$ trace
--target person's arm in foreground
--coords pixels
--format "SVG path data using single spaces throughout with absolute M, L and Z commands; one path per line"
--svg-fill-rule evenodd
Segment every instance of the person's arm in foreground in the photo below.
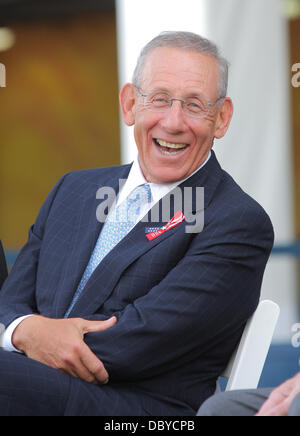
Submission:
M 300 392 L 300 373 L 299 373 L 293 377 L 282 384 L 272 392 L 269 398 L 263 405 L 259 411 L 256 416 L 287 416 L 290 407 L 292 403 L 295 398 Z

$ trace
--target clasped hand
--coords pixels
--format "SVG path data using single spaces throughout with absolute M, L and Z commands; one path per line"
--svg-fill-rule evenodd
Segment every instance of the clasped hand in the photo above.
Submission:
M 117 318 L 113 317 L 105 321 L 89 321 L 81 318 L 53 319 L 37 315 L 33 315 L 23 320 L 18 326 L 13 333 L 12 342 L 14 346 L 28 357 L 52 367 L 65 372 L 68 374 L 94 384 L 104 384 L 108 382 L 109 376 L 102 362 L 91 350 L 84 341 L 84 334 L 95 332 L 100 332 L 110 328 L 116 324 Z

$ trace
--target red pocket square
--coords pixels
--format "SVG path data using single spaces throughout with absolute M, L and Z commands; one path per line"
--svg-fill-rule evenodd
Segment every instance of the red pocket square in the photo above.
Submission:
M 159 236 L 165 232 L 176 226 L 182 222 L 184 221 L 185 217 L 181 211 L 178 211 L 173 217 L 166 225 L 159 229 L 155 231 L 151 232 L 147 234 L 146 235 L 146 236 L 150 242 L 151 241 Z

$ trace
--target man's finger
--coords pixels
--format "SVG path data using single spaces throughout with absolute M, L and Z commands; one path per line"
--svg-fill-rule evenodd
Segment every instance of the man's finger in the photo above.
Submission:
M 118 319 L 114 316 L 109 319 L 104 321 L 86 321 L 83 325 L 83 334 L 96 332 L 100 332 L 108 329 L 112 327 L 116 324 L 117 320 Z
M 64 369 L 62 370 L 75 378 L 79 378 L 87 382 L 96 384 L 97 380 L 95 376 L 88 370 L 82 361 L 78 358 L 79 359 L 75 360 Z
M 81 355 L 81 361 L 82 363 L 88 371 L 99 383 L 103 384 L 107 383 L 108 379 L 109 379 L 109 375 L 105 368 L 103 363 L 90 349 L 86 344 L 86 347 L 84 347 L 84 351 Z

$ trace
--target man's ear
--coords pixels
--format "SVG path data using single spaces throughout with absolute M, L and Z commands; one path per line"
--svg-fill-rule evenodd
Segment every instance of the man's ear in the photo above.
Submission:
M 229 127 L 233 114 L 233 104 L 231 99 L 229 98 L 225 98 L 220 109 L 219 110 L 218 116 L 216 124 L 215 134 L 215 138 L 219 139 L 223 137 L 226 133 Z
M 136 94 L 135 89 L 133 85 L 129 83 L 128 83 L 123 86 L 123 87 L 120 92 L 120 104 L 124 122 L 127 126 L 131 126 L 135 124 L 135 114 L 136 98 Z

